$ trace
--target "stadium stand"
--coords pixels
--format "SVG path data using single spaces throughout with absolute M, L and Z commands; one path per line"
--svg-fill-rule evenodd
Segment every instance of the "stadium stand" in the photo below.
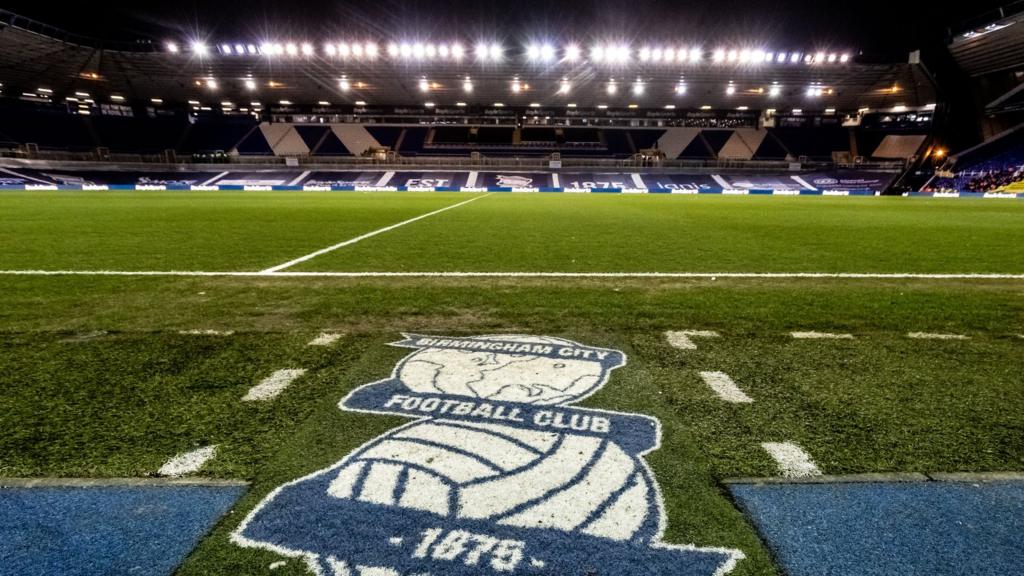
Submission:
M 1024 124 L 986 143 L 968 150 L 950 159 L 946 172 L 952 172 L 952 177 L 937 177 L 925 187 L 926 191 L 935 192 L 950 191 L 987 192 L 1018 188 L 1019 183 L 1024 182 Z

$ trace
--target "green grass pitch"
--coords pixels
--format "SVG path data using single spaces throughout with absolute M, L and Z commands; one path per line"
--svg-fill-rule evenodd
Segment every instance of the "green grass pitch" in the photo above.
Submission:
M 276 554 L 235 547 L 226 536 L 270 489 L 334 462 L 405 419 L 340 411 L 336 404 L 351 388 L 385 377 L 408 351 L 386 346 L 404 331 L 446 335 L 517 333 L 559 336 L 626 352 L 630 362 L 584 405 L 656 416 L 664 426 L 662 448 L 647 457 L 667 500 L 669 542 L 741 548 L 747 555 L 733 575 L 776 575 L 775 564 L 751 527 L 724 494 L 722 479 L 780 474 L 760 443 L 791 440 L 805 449 L 825 474 L 1023 470 L 1024 462 L 1024 280 L 923 278 L 437 278 L 218 276 L 57 276 L 0 274 L 0 477 L 150 477 L 171 455 L 207 445 L 220 447 L 199 475 L 252 481 L 250 492 L 178 570 L 180 574 L 268 574 Z M 300 263 L 288 271 L 318 272 L 856 272 L 943 274 L 1024 274 L 1024 204 L 1016 201 L 864 198 L 494 194 Z M 475 195 L 435 193 L 0 192 L 0 270 L 260 271 L 345 240 L 463 201 Z M 271 403 L 241 403 L 240 398 L 260 379 L 281 368 L 306 368 L 309 372 Z M 756 401 L 750 404 L 724 404 L 700 378 L 700 371 L 725 371 Z M 671 348 L 665 330 L 717 330 L 717 339 L 698 339 L 696 351 Z M 791 331 L 850 333 L 851 340 L 796 340 Z M 306 345 L 323 330 L 345 334 L 329 348 Z M 960 334 L 965 340 L 911 340 L 909 332 Z M 272 574 L 304 574 L 300 562 L 290 561 Z M 231 336 L 178 334 L 191 329 L 231 330 Z

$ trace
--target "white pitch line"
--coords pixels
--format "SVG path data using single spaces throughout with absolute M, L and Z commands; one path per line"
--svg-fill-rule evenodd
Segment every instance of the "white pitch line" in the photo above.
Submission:
M 854 339 L 854 335 L 847 333 L 829 333 L 810 331 L 806 331 L 804 332 L 792 332 L 791 335 L 794 339 Z
M 969 336 L 958 334 L 936 333 L 912 332 L 907 334 L 907 337 L 913 339 L 938 340 L 968 340 Z
M 213 182 L 217 181 L 230 173 L 228 171 L 224 171 L 209 179 L 201 183 L 200 186 L 208 186 L 213 184 Z
M 490 278 L 645 279 L 700 279 L 723 278 L 750 279 L 869 279 L 892 280 L 910 279 L 935 280 L 1024 280 L 1024 274 L 946 274 L 902 273 L 828 273 L 806 272 L 784 273 L 759 273 L 651 272 L 459 272 L 455 271 L 439 272 L 355 272 L 291 271 L 277 272 L 255 271 L 196 271 L 178 270 L 160 271 L 132 270 L 0 270 L 0 275 L 13 276 L 109 276 L 224 277 L 311 277 L 364 278 Z
M 158 470 L 158 474 L 162 476 L 178 477 L 196 472 L 208 461 L 214 457 L 217 447 L 216 445 L 210 445 L 189 452 L 181 453 L 171 458 Z
M 209 329 L 193 329 L 191 330 L 182 330 L 178 331 L 179 335 L 208 336 L 230 336 L 234 334 L 234 331 L 230 330 L 225 331 Z
M 753 399 L 743 392 L 729 376 L 723 372 L 711 371 L 703 371 L 699 374 L 705 382 L 722 400 L 732 403 L 752 403 Z
M 419 216 L 376 230 L 322 249 L 270 268 L 261 271 L 262 274 L 271 274 L 309 260 L 316 257 L 353 244 L 372 237 L 438 214 L 453 209 L 457 208 L 480 199 L 488 196 L 491 194 L 484 194 Z
M 789 478 L 798 478 L 822 475 L 820 470 L 805 451 L 796 444 L 789 442 L 778 443 L 770 442 L 764 442 L 762 446 L 776 462 L 783 476 Z
M 713 331 L 699 330 L 685 330 L 681 331 L 669 331 L 665 332 L 666 339 L 670 345 L 678 349 L 685 350 L 694 350 L 698 348 L 691 338 L 697 337 L 704 338 L 718 338 L 719 334 Z
M 339 333 L 333 333 L 325 332 L 318 335 L 318 336 L 306 344 L 309 346 L 329 346 L 333 344 L 343 337 L 343 334 Z
M 305 369 L 282 369 L 275 372 L 251 388 L 242 399 L 242 401 L 264 401 L 271 400 L 275 398 L 297 379 L 302 376 L 307 372 Z

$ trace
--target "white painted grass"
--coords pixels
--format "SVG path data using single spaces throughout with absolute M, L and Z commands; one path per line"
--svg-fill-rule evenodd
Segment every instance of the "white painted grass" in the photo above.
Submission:
M 743 392 L 733 380 L 726 373 L 715 371 L 703 371 L 699 374 L 705 382 L 722 400 L 732 403 L 752 403 L 753 399 Z
M 242 399 L 242 401 L 267 401 L 275 398 L 297 379 L 306 373 L 307 369 L 282 369 L 275 372 L 251 388 Z
M 205 463 L 214 457 L 217 447 L 215 444 L 197 449 L 192 451 L 179 454 L 171 458 L 157 471 L 160 476 L 179 477 L 199 471 Z
M 181 270 L 157 271 L 135 270 L 42 270 L 38 269 L 0 270 L 0 275 L 11 276 L 67 276 L 188 277 L 221 277 L 338 278 L 508 278 L 621 279 L 711 279 L 724 278 L 747 279 L 832 279 L 836 280 L 863 279 L 897 280 L 901 279 L 946 280 L 1024 280 L 1024 274 L 957 274 L 881 273 L 834 273 L 800 272 L 793 273 L 749 272 L 706 273 L 700 272 L 491 272 L 426 271 L 420 272 L 355 272 L 279 271 L 282 267 L 274 267 L 272 271 L 193 271 Z
M 666 339 L 670 345 L 678 349 L 685 350 L 693 350 L 698 349 L 692 338 L 718 338 L 719 334 L 713 331 L 699 330 L 684 330 L 682 331 L 669 331 L 665 332 Z
M 190 330 L 182 330 L 177 333 L 181 335 L 204 336 L 230 336 L 234 334 L 234 331 L 230 330 L 197 329 Z
M 341 248 L 357 243 L 361 241 L 406 225 L 470 203 L 490 195 L 491 194 L 484 194 L 461 202 L 382 228 L 370 232 L 359 236 L 333 245 L 270 268 L 263 270 L 262 273 L 267 274 L 275 273 L 287 268 Z
M 796 444 L 789 442 L 778 443 L 766 442 L 761 445 L 776 462 L 782 475 L 788 478 L 798 478 L 820 476 L 822 473 L 806 452 Z
M 323 332 L 307 344 L 310 346 L 331 346 L 345 335 L 339 333 Z
M 959 334 L 939 333 L 912 332 L 907 334 L 907 337 L 913 339 L 936 340 L 969 340 L 968 336 Z
M 811 331 L 805 331 L 803 332 L 792 332 L 791 335 L 794 339 L 854 339 L 854 335 L 846 333 L 830 333 Z

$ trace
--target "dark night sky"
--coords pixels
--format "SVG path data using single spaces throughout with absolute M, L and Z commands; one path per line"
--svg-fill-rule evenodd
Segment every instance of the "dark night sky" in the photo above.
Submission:
M 881 2 L 877 0 L 830 2 L 823 1 L 677 0 L 374 0 L 361 2 L 312 0 L 234 0 L 148 3 L 141 1 L 107 0 L 101 3 L 76 3 L 62 6 L 55 2 L 5 0 L 3 8 L 79 33 L 114 40 L 179 38 L 197 33 L 208 35 L 210 40 L 321 39 L 353 30 L 385 38 L 502 38 L 510 46 L 536 38 L 577 39 L 585 44 L 594 39 L 664 42 L 674 37 L 686 42 L 696 39 L 706 45 L 754 42 L 778 48 L 828 47 L 878 53 L 900 54 L 943 38 L 945 29 L 1007 2 L 977 0 L 946 8 L 946 0 Z

